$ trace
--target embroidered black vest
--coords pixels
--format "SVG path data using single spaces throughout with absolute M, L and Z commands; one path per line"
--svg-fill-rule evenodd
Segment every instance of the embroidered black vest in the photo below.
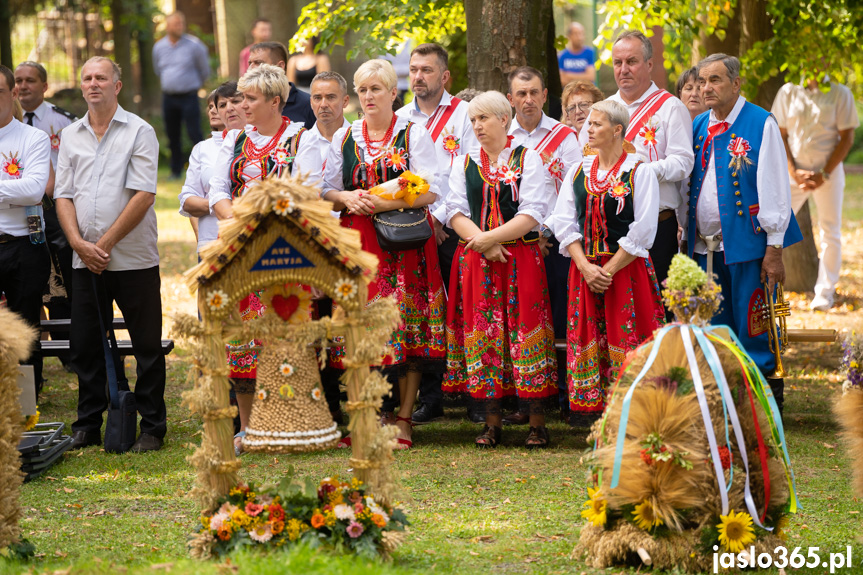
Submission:
M 514 186 L 501 181 L 495 186 L 489 182 L 483 177 L 480 166 L 468 154 L 465 169 L 466 191 L 472 221 L 483 231 L 488 231 L 504 224 L 516 216 L 519 208 L 518 189 L 521 185 L 524 160 L 527 149 L 523 146 L 517 146 L 512 153 L 508 164 L 512 170 L 518 174 Z M 539 235 L 535 232 L 531 232 L 524 236 L 524 240 L 535 240 Z
M 302 127 L 297 133 L 277 145 L 267 156 L 262 167 L 262 179 L 274 175 L 278 177 L 284 174 L 290 174 L 300 136 L 306 130 Z M 248 162 L 258 162 L 249 157 L 247 150 L 247 144 L 252 144 L 243 130 L 238 136 L 234 148 L 234 158 L 230 167 L 231 188 L 232 198 L 237 198 L 243 194 L 249 182 L 243 176 L 243 170 Z
M 405 160 L 402 168 L 393 162 L 389 152 L 382 154 L 380 158 L 370 163 L 365 162 L 353 137 L 351 128 L 347 130 L 341 145 L 343 160 L 343 184 L 344 190 L 368 189 L 382 183 L 398 177 L 400 173 L 410 169 L 410 129 L 413 123 L 409 122 L 397 135 L 390 149 L 400 155 L 401 159 Z
M 634 222 L 633 194 L 634 190 L 634 174 L 641 162 L 637 162 L 630 171 L 620 173 L 618 177 L 620 185 L 597 195 L 587 189 L 583 167 L 579 166 L 572 183 L 579 227 L 583 235 L 583 248 L 587 259 L 595 259 L 602 255 L 613 255 L 619 248 L 618 241 L 628 233 L 630 224 Z

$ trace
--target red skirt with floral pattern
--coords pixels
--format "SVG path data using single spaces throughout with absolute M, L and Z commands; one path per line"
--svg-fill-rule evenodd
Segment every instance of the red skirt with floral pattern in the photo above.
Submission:
M 651 336 L 655 330 L 664 324 L 665 315 L 653 266 L 649 258 L 639 257 L 615 274 L 610 287 L 603 293 L 592 293 L 574 261 L 570 263 L 567 332 L 567 377 L 571 413 L 601 413 L 605 406 L 604 400 L 610 383 L 615 380 L 627 354 Z M 613 256 L 601 256 L 595 263 L 601 267 Z
M 505 248 L 512 254 L 506 263 L 488 261 L 485 257 L 460 243 L 454 258 L 454 272 L 451 276 L 447 320 L 447 371 L 443 383 L 443 391 L 450 393 L 468 393 L 471 398 L 480 402 L 516 396 L 521 400 L 539 400 L 557 396 L 557 374 L 554 335 L 544 263 L 537 243 L 527 243 L 519 240 Z
M 391 353 L 382 358 L 381 366 L 402 365 L 422 371 L 442 371 L 446 357 L 445 326 L 446 303 L 439 263 L 435 238 L 431 237 L 421 249 L 398 252 L 385 251 L 380 247 L 371 217 L 359 215 L 342 215 L 340 225 L 360 231 L 362 249 L 378 256 L 379 264 L 377 276 L 368 286 L 368 302 L 372 303 L 384 297 L 394 296 L 401 313 L 401 323 L 393 332 L 391 342 Z M 342 369 L 343 346 L 331 349 L 331 366 Z

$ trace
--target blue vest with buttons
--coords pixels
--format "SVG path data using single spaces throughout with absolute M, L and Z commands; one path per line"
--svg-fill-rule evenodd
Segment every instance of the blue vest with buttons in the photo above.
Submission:
M 764 126 L 770 114 L 765 110 L 747 101 L 734 123 L 725 132 L 714 137 L 710 145 L 713 154 L 722 234 L 724 241 L 724 256 L 726 264 L 734 264 L 763 258 L 766 250 L 767 235 L 758 222 L 759 202 L 757 190 L 757 167 Z M 701 157 L 703 142 L 707 140 L 710 111 L 698 115 L 693 124 L 695 162 L 690 183 L 688 232 L 687 236 L 689 257 L 692 257 L 697 237 L 696 221 L 698 201 L 707 168 L 702 168 Z M 733 140 L 739 137 L 747 141 L 751 149 L 745 155 L 752 163 L 742 161 L 735 164 L 729 148 Z M 784 240 L 785 247 L 801 241 L 802 236 L 793 212 Z

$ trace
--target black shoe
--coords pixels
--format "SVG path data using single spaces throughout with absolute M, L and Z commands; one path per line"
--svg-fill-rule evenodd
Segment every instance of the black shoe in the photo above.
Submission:
M 530 415 L 525 411 L 517 411 L 515 412 L 503 417 L 502 421 L 504 425 L 521 425 L 529 423 Z
M 783 416 L 784 406 L 784 378 L 767 378 L 767 381 L 770 387 L 779 411 L 780 418 Z
M 477 410 L 468 408 L 468 417 L 471 422 L 485 424 L 485 417 Z
M 436 406 L 432 406 L 424 403 L 423 405 L 413 412 L 411 419 L 412 425 L 421 425 L 426 424 L 443 417 L 444 413 L 442 407 L 438 405 Z
M 163 445 L 163 441 L 162 439 L 147 433 L 141 433 L 138 439 L 132 446 L 129 451 L 136 453 L 159 450 Z
M 72 438 L 73 440 L 69 449 L 72 450 L 84 448 L 90 446 L 102 445 L 100 431 L 86 431 L 81 430 L 73 432 Z

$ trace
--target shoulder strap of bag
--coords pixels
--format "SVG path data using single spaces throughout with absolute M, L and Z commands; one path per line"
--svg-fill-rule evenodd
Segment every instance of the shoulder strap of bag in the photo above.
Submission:
M 105 319 L 102 313 L 102 303 L 108 301 L 107 292 L 104 285 L 104 278 L 100 275 L 91 273 L 91 279 L 96 301 L 96 305 L 101 331 L 103 348 L 105 359 L 109 395 L 111 407 L 115 409 L 119 409 L 119 391 L 129 391 L 128 381 L 123 370 L 112 322 L 106 325 Z

